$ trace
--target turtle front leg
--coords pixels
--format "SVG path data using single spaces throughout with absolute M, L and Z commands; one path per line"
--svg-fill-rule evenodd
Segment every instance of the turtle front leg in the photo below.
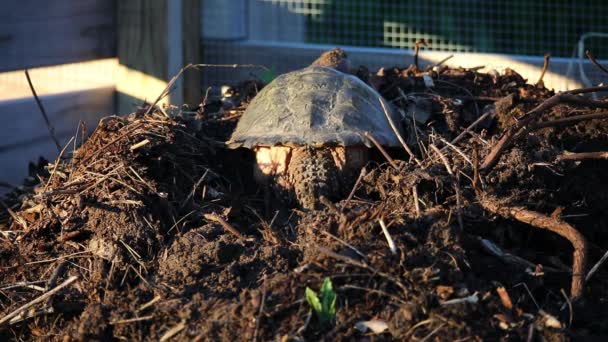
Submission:
M 309 209 L 320 209 L 320 197 L 324 196 L 331 199 L 334 199 L 339 196 L 340 192 L 339 180 L 340 172 L 335 162 L 330 149 L 324 148 L 301 147 L 293 149 L 287 172 L 289 181 L 293 186 L 296 199 L 302 208 Z

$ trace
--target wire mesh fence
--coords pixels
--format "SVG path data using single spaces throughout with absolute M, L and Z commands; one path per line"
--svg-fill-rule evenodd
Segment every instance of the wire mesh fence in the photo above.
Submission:
M 574 45 L 582 34 L 592 31 L 608 32 L 608 2 L 596 0 L 579 1 L 475 0 L 380 1 L 368 0 L 340 1 L 310 1 L 273 1 L 278 5 L 289 6 L 295 2 L 307 8 L 307 42 L 377 47 L 411 48 L 416 40 L 425 39 L 432 50 L 463 52 L 490 52 L 522 55 L 542 55 L 549 52 L 552 56 L 569 57 Z M 590 48 L 602 55 L 608 54 L 608 47 L 603 41 L 590 41 Z
M 295 43 L 304 46 L 312 44 L 398 49 L 411 49 L 416 41 L 424 39 L 428 45 L 425 50 L 460 53 L 471 52 L 492 53 L 541 57 L 547 52 L 553 57 L 575 57 L 579 51 L 577 44 L 583 35 L 590 32 L 608 32 L 608 2 L 601 0 L 569 1 L 564 0 L 544 1 L 510 0 L 434 0 L 418 1 L 371 0 L 203 0 L 203 34 L 206 48 L 203 54 L 207 62 L 218 61 L 229 62 L 243 59 L 227 42 L 257 41 L 267 43 Z M 270 55 L 276 51 L 254 50 L 257 60 L 270 62 L 280 71 L 300 67 L 297 51 L 283 51 L 280 56 Z M 598 34 L 585 39 L 583 48 L 591 50 L 599 59 L 608 58 L 608 39 Z M 222 71 L 213 78 L 222 77 Z

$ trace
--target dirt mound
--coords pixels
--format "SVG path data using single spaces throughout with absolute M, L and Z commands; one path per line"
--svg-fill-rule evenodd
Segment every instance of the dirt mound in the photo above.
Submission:
M 607 101 L 584 96 L 595 89 L 556 94 L 540 86 L 530 85 L 514 71 L 481 73 L 475 70 L 436 67 L 423 71 L 412 68 L 386 68 L 376 75 L 362 75 L 403 113 L 408 145 L 414 154 L 399 149 L 389 150 L 387 157 L 378 152 L 362 173 L 348 198 L 315 211 L 302 211 L 266 201 L 263 189 L 252 181 L 252 155 L 246 150 L 227 151 L 223 145 L 248 102 L 260 87 L 249 81 L 234 87 L 240 101 L 222 109 L 222 102 L 209 102 L 197 109 L 196 119 L 167 116 L 161 108 L 143 109 L 126 117 L 106 117 L 87 140 L 69 145 L 57 161 L 31 170 L 38 186 L 14 192 L 4 199 L 0 256 L 2 335 L 4 339 L 251 340 L 304 340 L 373 339 L 365 325 L 380 326 L 379 339 L 456 339 L 551 340 L 599 338 L 608 334 L 605 321 L 608 275 L 604 268 L 588 273 L 608 247 L 605 205 L 608 191 L 607 160 L 600 152 L 608 150 Z M 321 323 L 304 296 L 306 287 L 318 291 L 327 276 L 337 296 L 335 318 Z M 33 301 L 51 290 L 54 295 Z

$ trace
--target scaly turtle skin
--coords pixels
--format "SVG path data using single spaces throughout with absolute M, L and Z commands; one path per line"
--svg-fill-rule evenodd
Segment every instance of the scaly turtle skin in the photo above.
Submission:
M 344 191 L 341 186 L 341 174 L 332 157 L 330 149 L 326 148 L 301 147 L 293 150 L 288 169 L 287 175 L 294 187 L 295 196 L 302 207 L 310 209 L 317 207 L 320 196 L 324 196 L 328 198 L 332 198 Z
M 329 67 L 318 66 L 325 63 L 343 70 L 349 65 L 341 59 L 346 55 L 340 50 L 333 50 L 321 57 L 312 66 L 282 75 L 261 90 L 249 105 L 240 120 L 231 138 L 227 143 L 230 148 L 246 147 L 255 151 L 257 163 L 255 169 L 256 180 L 263 183 L 269 183 L 279 191 L 295 197 L 301 206 L 308 209 L 318 208 L 320 195 L 334 200 L 349 191 L 354 179 L 368 160 L 368 150 L 371 146 L 362 133 L 368 132 L 382 144 L 388 146 L 398 146 L 399 142 L 391 128 L 383 111 L 380 101 L 384 101 L 385 108 L 391 108 L 378 93 L 358 78 Z M 390 112 L 393 122 L 398 123 L 400 119 Z

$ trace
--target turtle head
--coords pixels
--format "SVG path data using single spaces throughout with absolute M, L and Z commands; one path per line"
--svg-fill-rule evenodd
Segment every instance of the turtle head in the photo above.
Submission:
M 339 48 L 335 48 L 325 52 L 318 58 L 312 63 L 312 66 L 316 66 L 329 67 L 345 73 L 350 73 L 351 65 L 349 60 L 345 51 Z

